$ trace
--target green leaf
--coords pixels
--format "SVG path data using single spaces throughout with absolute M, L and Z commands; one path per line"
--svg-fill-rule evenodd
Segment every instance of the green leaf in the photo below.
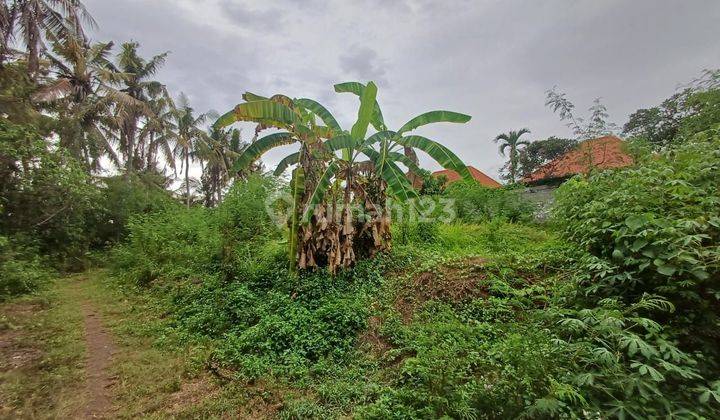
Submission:
M 635 230 L 639 229 L 641 227 L 645 224 L 647 223 L 647 217 L 643 215 L 631 215 L 626 218 L 625 223 L 630 229 Z
M 213 124 L 214 127 L 219 128 L 225 127 L 237 122 L 234 109 L 219 117 L 217 121 Z
M 339 93 L 352 93 L 360 97 L 365 89 L 364 85 L 358 82 L 347 82 L 334 85 L 335 91 Z M 379 105 L 376 100 L 374 107 L 371 123 L 376 130 L 381 131 L 385 130 L 385 125 L 384 121 Z
M 340 126 L 332 114 L 323 106 L 319 103 L 311 99 L 305 98 L 295 99 L 293 103 L 312 112 L 320 118 L 324 123 L 327 126 L 333 130 L 337 131 L 338 133 L 342 131 Z
M 288 127 L 299 122 L 299 117 L 291 108 L 276 102 L 269 100 L 259 100 L 238 104 L 231 113 L 227 113 L 218 119 L 214 125 L 217 128 L 221 128 L 238 121 L 249 121 L 267 124 L 277 127 L 282 128 Z
M 351 130 L 351 136 L 355 139 L 359 141 L 364 139 L 373 114 L 373 108 L 376 100 L 377 88 L 374 83 L 370 82 L 363 91 L 360 97 L 360 106 L 356 123 L 353 126 Z
M 672 275 L 676 272 L 677 268 L 675 266 L 667 264 L 665 264 L 657 267 L 657 271 L 661 274 L 668 276 Z
M 401 134 L 413 130 L 421 126 L 433 123 L 441 122 L 462 123 L 468 122 L 471 118 L 471 116 L 455 112 L 441 110 L 437 111 L 432 111 L 424 113 L 410 120 L 397 131 Z
M 287 156 L 280 161 L 273 174 L 276 176 L 280 176 L 289 166 L 295 164 L 299 161 L 299 157 L 300 153 L 296 152 Z
M 417 193 L 412 186 L 402 170 L 391 161 L 383 158 L 380 153 L 372 149 L 367 148 L 362 151 L 373 161 L 379 176 L 383 178 L 387 184 L 390 193 L 389 195 L 402 201 L 406 201 L 417 197 Z
M 295 140 L 290 133 L 285 132 L 281 132 L 266 136 L 256 141 L 246 148 L 234 164 L 231 172 L 235 173 L 248 167 L 253 162 L 259 159 L 264 153 L 273 148 L 279 146 L 293 143 Z
M 625 257 L 624 256 L 621 250 L 616 248 L 612 253 L 612 258 L 617 260 L 621 260 Z
M 702 404 L 706 404 L 709 402 L 710 396 L 710 391 L 711 390 L 707 389 L 698 397 L 700 403 Z
M 357 145 L 358 141 L 350 135 L 344 134 L 332 138 L 323 143 L 323 145 L 328 151 L 333 152 L 343 149 L 354 149 Z
M 242 96 L 243 100 L 247 102 L 253 101 L 268 100 L 268 98 L 249 92 L 245 92 Z
M 633 252 L 637 252 L 648 244 L 648 241 L 642 238 L 637 238 L 633 243 L 631 247 L 631 248 Z
M 465 180 L 474 180 L 470 172 L 467 167 L 454 153 L 444 146 L 434 141 L 421 136 L 413 135 L 409 136 L 396 138 L 396 142 L 404 146 L 416 148 L 425 152 L 438 162 L 444 168 L 453 170 L 459 173 Z
M 302 220 L 302 224 L 306 224 L 309 223 L 310 219 L 317 204 L 319 204 L 323 199 L 325 194 L 328 190 L 331 183 L 332 179 L 339 168 L 338 162 L 332 162 L 326 169 L 323 175 L 320 179 L 307 205 Z
M 361 147 L 363 149 L 366 147 L 372 146 L 375 143 L 379 142 L 383 143 L 393 138 L 397 133 L 393 131 L 386 130 L 380 131 L 375 133 L 367 138 L 364 142 Z
M 392 160 L 399 162 L 403 164 L 408 168 L 411 173 L 419 174 L 421 171 L 420 167 L 411 159 L 405 155 L 401 153 L 395 152 L 391 152 L 386 155 Z

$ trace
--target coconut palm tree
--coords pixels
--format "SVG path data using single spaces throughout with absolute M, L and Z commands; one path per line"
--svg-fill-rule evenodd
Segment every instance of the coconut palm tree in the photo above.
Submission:
M 239 156 L 248 145 L 241 140 L 240 129 L 225 130 L 215 127 L 211 127 L 206 141 L 198 143 L 197 149 L 199 158 L 204 163 L 203 174 L 201 180 L 201 188 L 205 196 L 205 206 L 213 207 L 222 201 L 223 191 L 231 180 L 232 176 L 230 170 Z M 257 171 L 257 167 L 248 169 L 250 171 Z
M 136 147 L 139 154 L 136 158 L 144 162 L 145 170 L 153 172 L 161 172 L 160 165 L 160 155 L 162 155 L 164 163 L 172 169 L 176 176 L 177 172 L 173 142 L 173 130 L 177 128 L 175 122 L 175 104 L 164 86 L 159 92 L 150 92 L 147 104 L 150 110 L 150 117 L 146 117 L 143 125 L 138 134 L 138 143 Z
M 119 71 L 128 75 L 123 81 L 121 90 L 137 101 L 116 107 L 116 116 L 119 122 L 119 130 L 120 136 L 119 140 L 121 151 L 126 160 L 125 165 L 128 172 L 141 169 L 144 163 L 135 157 L 140 154 L 139 146 L 147 146 L 138 142 L 139 125 L 143 118 L 151 120 L 154 116 L 147 105 L 152 98 L 162 94 L 164 87 L 161 83 L 150 79 L 164 63 L 168 54 L 167 52 L 155 56 L 147 60 L 138 55 L 139 42 L 128 42 L 123 44 L 117 58 L 117 67 Z
M 529 141 L 519 140 L 523 135 L 530 133 L 529 129 L 525 128 L 516 131 L 512 131 L 498 135 L 493 141 L 500 144 L 499 151 L 504 157 L 507 149 L 509 148 L 509 178 L 511 183 L 516 183 L 516 178 L 517 166 L 519 147 L 523 145 L 528 145 Z
M 185 94 L 181 93 L 179 98 L 178 105 L 173 108 L 171 112 L 175 122 L 174 130 L 171 130 L 170 135 L 175 142 L 175 155 L 179 157 L 183 163 L 186 204 L 189 209 L 191 204 L 189 170 L 190 163 L 196 159 L 197 155 L 197 151 L 200 147 L 208 148 L 207 143 L 211 140 L 201 126 L 207 121 L 207 114 L 202 114 L 195 116 L 193 108 L 189 104 L 189 100 Z M 199 143 L 204 143 L 201 147 Z
M 71 36 L 86 40 L 81 23 L 86 23 L 95 28 L 96 23 L 80 0 L 11 0 L 8 5 L 6 1 L 0 11 L 0 19 L 3 23 L 1 35 L 0 49 L 0 66 L 9 55 L 10 43 L 18 34 L 26 50 L 29 74 L 34 78 L 39 69 L 39 59 L 45 47 L 43 36 L 65 39 Z
M 51 36 L 53 53 L 46 52 L 52 76 L 32 97 L 33 101 L 55 105 L 54 111 L 58 114 L 58 133 L 60 137 L 60 145 L 71 151 L 79 161 L 85 162 L 89 171 L 96 171 L 100 169 L 99 163 L 102 156 L 108 156 L 116 165 L 120 166 L 119 160 L 111 144 L 115 139 L 112 109 L 114 105 L 124 105 L 144 106 L 127 94 L 116 89 L 111 85 L 121 83 L 128 75 L 117 71 L 108 58 L 113 46 L 113 42 L 87 45 L 79 38 L 72 36 L 60 40 Z
M 0 3 L 0 69 L 4 68 L 3 67 L 6 56 L 10 54 L 10 44 L 12 33 L 12 26 L 14 19 L 14 10 L 11 9 L 11 3 L 4 1 Z

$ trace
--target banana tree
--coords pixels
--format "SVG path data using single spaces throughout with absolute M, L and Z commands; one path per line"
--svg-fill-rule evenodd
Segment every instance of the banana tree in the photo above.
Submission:
M 224 127 L 238 121 L 248 121 L 257 123 L 256 136 L 265 129 L 273 128 L 281 131 L 257 139 L 247 147 L 234 163 L 231 173 L 237 173 L 245 169 L 260 158 L 266 152 L 276 147 L 296 143 L 300 144 L 300 150 L 284 158 L 276 169 L 276 174 L 280 174 L 291 165 L 298 164 L 291 181 L 294 213 L 290 219 L 289 240 L 289 257 L 293 268 L 297 266 L 304 268 L 325 264 L 327 261 L 317 261 L 314 255 L 327 255 L 335 234 L 329 224 L 307 223 L 301 225 L 299 214 L 308 202 L 308 195 L 316 186 L 327 164 L 327 158 L 323 157 L 327 152 L 322 148 L 323 141 L 335 136 L 341 132 L 340 127 L 330 112 L 317 102 L 308 98 L 292 99 L 283 95 L 275 95 L 268 98 L 248 92 L 243 95 L 244 103 L 239 104 L 232 110 L 219 118 L 215 124 L 217 128 Z
M 390 222 L 385 200 L 389 196 L 402 201 L 416 197 L 416 192 L 399 164 L 406 166 L 412 174 L 419 172 L 414 149 L 423 150 L 446 168 L 455 170 L 466 178 L 471 178 L 469 171 L 459 158 L 448 149 L 436 142 L 420 136 L 404 136 L 409 132 L 423 125 L 435 122 L 467 122 L 470 116 L 447 111 L 436 111 L 423 114 L 411 120 L 397 131 L 387 130 L 376 98 L 378 89 L 372 81 L 366 85 L 352 82 L 336 85 L 336 92 L 353 92 L 361 98 L 357 119 L 349 131 L 342 129 L 330 112 L 317 102 L 307 99 L 292 99 L 279 95 L 269 99 L 251 94 L 243 95 L 246 101 L 219 119 L 217 125 L 227 125 L 236 121 L 254 121 L 259 123 L 259 129 L 271 127 L 286 130 L 257 140 L 238 159 L 235 169 L 240 169 L 254 161 L 267 151 L 276 146 L 298 142 L 302 145 L 300 151 L 283 158 L 275 170 L 277 176 L 294 164 L 299 165 L 293 172 L 291 187 L 294 203 L 290 226 L 290 258 L 300 269 L 327 265 L 332 273 L 339 267 L 352 265 L 359 256 L 371 256 L 390 247 Z M 352 212 L 353 203 L 362 208 L 364 217 L 354 218 Z M 377 131 L 368 136 L 370 125 Z M 316 125 L 318 119 L 325 125 Z
M 378 137 L 374 140 L 379 143 L 378 148 L 380 152 L 380 159 L 377 163 L 379 172 L 388 170 L 385 165 L 389 155 L 408 167 L 410 179 L 417 175 L 418 161 L 416 149 L 424 151 L 444 168 L 454 170 L 464 178 L 470 180 L 474 179 L 464 163 L 451 151 L 441 144 L 422 136 L 407 134 L 416 129 L 429 124 L 442 122 L 459 123 L 466 123 L 472 118 L 468 115 L 444 110 L 430 111 L 417 116 L 406 123 L 397 131 L 387 130 L 379 105 L 375 102 L 372 114 L 371 124 L 378 132 Z M 352 93 L 361 98 L 367 87 L 360 82 L 347 82 L 334 85 L 336 93 Z M 393 194 L 398 192 L 400 198 L 404 197 L 401 191 L 392 190 Z M 406 158 L 400 158 L 398 155 L 401 150 Z M 392 166 L 391 171 L 397 171 Z M 374 141 L 367 145 L 374 145 Z
M 415 149 L 423 150 L 446 168 L 455 170 L 466 178 L 472 179 L 468 169 L 456 155 L 440 144 L 424 137 L 415 135 L 407 136 L 405 134 L 421 126 L 436 122 L 450 122 L 463 123 L 469 120 L 470 116 L 448 111 L 432 111 L 412 119 L 397 131 L 388 130 L 376 99 L 377 87 L 371 82 L 365 85 L 355 82 L 336 85 L 336 92 L 353 92 L 361 99 L 357 120 L 349 134 L 345 133 L 330 139 L 324 143 L 325 149 L 331 152 L 342 151 L 342 158 L 332 154 L 332 159 L 311 197 L 302 219 L 304 223 L 309 222 L 313 216 L 317 217 L 315 206 L 323 207 L 324 198 L 332 179 L 344 181 L 343 210 L 340 225 L 341 239 L 340 253 L 331 255 L 337 259 L 329 266 L 332 272 L 336 265 L 348 266 L 353 263 L 357 255 L 363 252 L 371 256 L 377 252 L 388 248 L 390 241 L 390 222 L 386 204 L 387 195 L 402 201 L 414 198 L 416 193 L 407 177 L 397 164 L 405 165 L 411 174 L 419 174 Z M 351 199 L 362 209 L 366 217 L 353 220 L 349 210 Z M 370 124 L 378 131 L 366 137 Z M 359 161 L 364 156 L 370 160 Z

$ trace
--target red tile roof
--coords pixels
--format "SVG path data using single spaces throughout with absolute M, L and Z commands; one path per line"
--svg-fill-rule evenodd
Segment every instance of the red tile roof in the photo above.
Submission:
M 478 181 L 482 185 L 491 188 L 498 188 L 502 186 L 502 185 L 487 175 L 472 166 L 467 166 L 470 172 L 474 179 Z M 451 170 L 442 170 L 431 173 L 434 177 L 445 176 L 448 184 L 460 180 L 461 176 L 455 171 Z
M 623 150 L 624 141 L 615 136 L 605 136 L 594 139 L 587 140 L 579 144 L 577 148 L 565 154 L 542 166 L 522 180 L 527 183 L 534 183 L 543 180 L 563 178 L 582 173 L 587 173 L 592 168 L 606 169 L 623 167 L 633 165 L 633 158 Z

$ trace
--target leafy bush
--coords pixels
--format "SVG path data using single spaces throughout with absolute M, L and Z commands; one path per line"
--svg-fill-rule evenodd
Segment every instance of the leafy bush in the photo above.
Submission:
M 235 290 L 225 294 L 229 311 L 234 317 L 231 327 L 213 357 L 214 361 L 223 366 L 233 366 L 243 378 L 255 378 L 272 373 L 296 377 L 307 374 L 315 365 L 322 366 L 326 358 L 338 364 L 347 359 L 357 339 L 359 333 L 366 325 L 369 314 L 368 307 L 370 298 L 382 279 L 382 259 L 362 261 L 354 268 L 333 277 L 324 272 L 307 273 L 295 278 L 290 277 L 286 267 L 275 267 L 275 271 L 280 271 L 283 275 L 274 277 L 279 280 L 268 290 L 256 282 L 227 284 L 224 290 Z
M 588 351 L 606 355 L 607 364 L 615 366 L 614 373 L 604 371 L 601 382 L 594 381 L 606 413 L 616 415 L 666 416 L 679 412 L 708 414 L 708 405 L 697 405 L 698 400 L 712 404 L 713 389 L 703 378 L 717 377 L 719 366 L 717 339 L 719 296 L 716 281 L 720 273 L 720 138 L 715 130 L 701 134 L 660 155 L 650 156 L 637 167 L 594 174 L 587 178 L 577 177 L 563 185 L 557 193 L 556 217 L 565 236 L 590 252 L 578 262 L 580 284 L 579 305 L 584 307 L 573 320 L 562 321 L 586 332 Z M 613 382 L 605 387 L 599 383 Z
M 167 181 L 164 176 L 153 173 L 135 173 L 106 178 L 102 180 L 100 203 L 98 211 L 94 213 L 92 218 L 88 223 L 88 234 L 96 247 L 101 247 L 120 242 L 129 232 L 128 224 L 132 216 L 156 212 L 177 203 L 164 187 Z
M 193 278 L 200 280 L 208 273 L 217 272 L 219 268 L 219 253 L 221 245 L 221 238 L 213 220 L 209 216 L 210 211 L 203 208 L 195 208 L 187 209 L 178 204 L 155 213 L 135 215 L 128 224 L 129 235 L 126 242 L 113 250 L 114 270 L 118 277 L 135 284 L 146 285 L 157 279 L 163 281 Z
M 157 279 L 173 281 L 192 279 L 198 281 L 210 276 L 225 274 L 230 277 L 245 274 L 242 270 L 254 265 L 248 255 L 258 253 L 263 247 L 264 242 L 277 239 L 279 234 L 266 212 L 264 206 L 265 198 L 275 190 L 274 182 L 266 178 L 251 178 L 247 183 L 237 183 L 229 193 L 221 206 L 216 209 L 197 207 L 188 209 L 175 202 L 167 203 L 163 209 L 153 213 L 139 214 L 131 218 L 127 228 L 129 232 L 126 242 L 114 249 L 114 268 L 118 276 L 134 284 L 146 285 Z M 252 262 L 249 267 L 244 261 Z
M 51 257 L 48 261 L 66 269 L 81 268 L 90 243 L 86 228 L 88 219 L 97 209 L 99 190 L 92 182 L 79 163 L 70 157 L 63 149 L 52 150 L 34 127 L 29 125 L 15 125 L 0 117 L 0 199 L 0 230 L 4 235 L 25 238 L 37 246 L 39 252 Z
M 519 190 L 507 187 L 494 189 L 485 187 L 476 182 L 462 181 L 453 183 L 447 187 L 445 193 L 446 197 L 454 199 L 458 218 L 469 223 L 480 223 L 500 217 L 510 221 L 531 221 L 536 210 L 534 205 L 519 194 Z
M 49 279 L 49 272 L 35 250 L 30 248 L 23 247 L 17 244 L 13 244 L 11 240 L 4 236 L 0 236 L 0 302 L 13 296 L 34 291 Z
M 561 221 L 566 236 L 579 243 L 599 259 L 597 273 L 588 279 L 588 291 L 599 297 L 617 296 L 626 302 L 634 302 L 646 293 L 666 297 L 683 316 L 668 320 L 687 336 L 687 343 L 697 343 L 715 335 L 718 318 L 716 307 L 718 292 L 714 281 L 720 273 L 720 192 L 717 185 L 720 180 L 720 138 L 714 137 L 705 141 L 690 142 L 662 155 L 652 157 L 641 166 L 627 170 L 601 173 L 587 179 L 577 178 L 565 184 L 558 192 L 557 216 Z

